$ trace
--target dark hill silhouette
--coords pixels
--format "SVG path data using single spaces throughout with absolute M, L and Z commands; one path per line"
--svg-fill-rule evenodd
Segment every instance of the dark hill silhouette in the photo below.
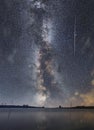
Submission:
M 40 109 L 52 109 L 50 110 L 55 109 L 63 109 L 61 110 L 66 109 L 94 109 L 94 106 L 82 106 L 68 107 L 62 107 L 62 106 L 50 108 L 46 107 L 42 106 L 44 107 L 39 107 L 26 105 L 21 105 L 23 106 L 19 105 L 0 105 L 0 108 L 33 108 L 37 109 L 35 108 Z

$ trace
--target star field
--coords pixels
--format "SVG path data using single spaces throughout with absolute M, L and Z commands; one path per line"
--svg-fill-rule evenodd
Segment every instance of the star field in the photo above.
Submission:
M 21 104 L 19 105 L 27 104 L 37 106 L 56 106 L 60 105 L 64 106 L 77 105 L 94 105 L 94 57 L 94 36 L 93 38 L 94 32 L 94 15 L 94 0 L 56 0 L 52 1 L 48 0 L 4 0 L 0 0 L 0 103 L 6 104 Z

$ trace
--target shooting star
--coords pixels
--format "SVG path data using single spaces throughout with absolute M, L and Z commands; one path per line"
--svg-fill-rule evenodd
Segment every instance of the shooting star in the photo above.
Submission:
M 76 54 L 76 42 L 77 30 L 76 23 L 77 25 L 76 17 L 75 15 L 74 26 L 74 44 L 73 48 L 74 52 L 74 57 Z

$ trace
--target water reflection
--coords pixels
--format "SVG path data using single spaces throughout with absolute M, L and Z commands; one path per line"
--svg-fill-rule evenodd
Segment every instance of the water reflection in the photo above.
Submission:
M 0 111 L 0 130 L 94 130 L 94 110 L 66 110 L 50 112 L 48 111 L 39 111 L 23 110 L 25 111 L 17 110 L 13 110 L 9 113 L 8 109 L 7 111 Z

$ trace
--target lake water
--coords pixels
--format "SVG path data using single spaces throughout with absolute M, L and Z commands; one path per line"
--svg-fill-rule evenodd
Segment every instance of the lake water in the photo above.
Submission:
M 44 111 L 46 110 L 40 110 L 24 109 L 0 109 L 0 130 L 94 130 L 94 110 L 56 110 L 52 112 L 51 110 L 49 111 L 50 110 Z

